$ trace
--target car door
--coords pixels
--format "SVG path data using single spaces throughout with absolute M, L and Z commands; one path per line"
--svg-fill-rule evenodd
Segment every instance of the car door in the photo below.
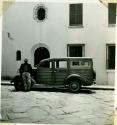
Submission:
M 68 67 L 67 69 L 68 65 L 67 67 L 67 61 L 65 60 L 58 60 L 56 61 L 55 62 L 54 74 L 55 78 L 55 84 L 60 84 L 58 85 L 64 84 L 65 78 L 67 77 L 68 71 Z
M 53 84 L 54 80 L 53 82 L 53 78 L 54 74 L 53 76 L 53 70 L 52 66 L 53 62 L 51 61 L 44 61 L 46 62 L 42 62 L 38 68 L 37 71 L 37 82 L 41 84 Z

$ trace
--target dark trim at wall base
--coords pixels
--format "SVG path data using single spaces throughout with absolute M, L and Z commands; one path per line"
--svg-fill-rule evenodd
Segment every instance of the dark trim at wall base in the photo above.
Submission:
M 12 80 L 13 78 L 14 77 L 8 76 L 1 76 L 1 80 Z

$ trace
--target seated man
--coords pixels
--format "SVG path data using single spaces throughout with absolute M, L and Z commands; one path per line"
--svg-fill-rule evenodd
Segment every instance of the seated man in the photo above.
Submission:
M 27 91 L 29 91 L 31 87 L 31 77 L 32 69 L 31 64 L 28 64 L 28 59 L 24 59 L 24 63 L 22 64 L 21 65 L 19 71 L 20 69 L 20 74 L 22 78 L 24 86 L 24 90 Z

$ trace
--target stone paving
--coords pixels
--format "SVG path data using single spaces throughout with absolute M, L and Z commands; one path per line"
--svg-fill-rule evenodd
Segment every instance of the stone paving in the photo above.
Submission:
M 114 95 L 114 91 L 110 90 L 83 90 L 79 93 L 75 94 L 71 93 L 67 90 L 57 89 L 33 89 L 32 91 L 28 92 L 17 92 L 15 91 L 13 86 L 1 86 L 2 91 L 1 100 L 2 109 L 1 110 L 3 120 L 0 122 L 21 123 L 27 123 L 48 124 L 66 124 L 87 125 L 113 125 L 113 115 Z

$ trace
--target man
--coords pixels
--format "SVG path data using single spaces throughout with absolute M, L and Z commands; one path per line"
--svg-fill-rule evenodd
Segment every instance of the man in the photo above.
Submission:
M 20 70 L 20 74 L 22 78 L 24 86 L 24 89 L 25 91 L 29 91 L 31 87 L 31 77 L 32 69 L 31 64 L 28 64 L 28 59 L 26 59 L 28 58 L 24 59 L 24 63 L 22 65 L 21 63 Z

